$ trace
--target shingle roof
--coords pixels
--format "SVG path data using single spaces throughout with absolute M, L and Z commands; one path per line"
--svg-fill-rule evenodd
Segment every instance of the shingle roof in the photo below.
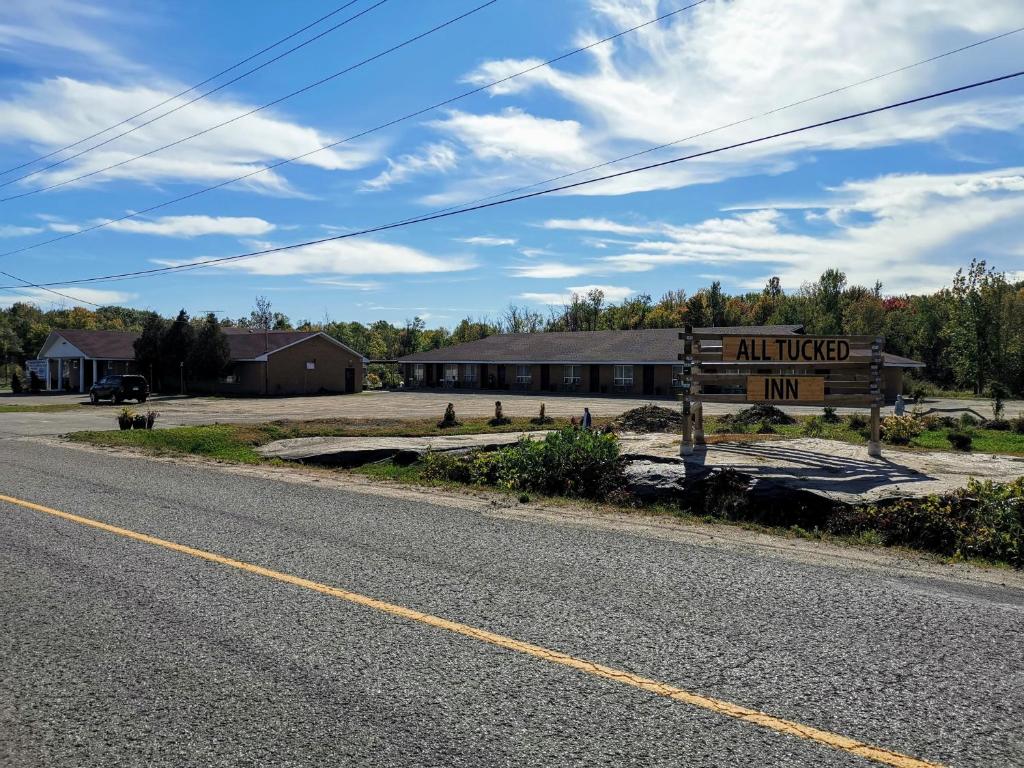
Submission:
M 136 332 L 101 330 L 76 330 L 59 330 L 52 332 L 66 340 L 90 359 L 111 360 L 129 360 L 134 358 L 134 341 L 141 335 Z
M 228 341 L 231 352 L 231 360 L 245 360 L 254 358 L 317 335 L 317 331 L 271 331 L 253 330 L 242 328 L 229 327 L 223 329 Z
M 891 353 L 883 352 L 883 367 L 910 368 L 926 368 L 925 363 Z
M 98 330 L 59 330 L 52 332 L 65 339 L 90 359 L 111 360 L 134 360 L 134 342 L 141 335 L 137 332 Z M 228 327 L 223 329 L 227 338 L 232 360 L 249 360 L 317 335 L 317 331 L 252 331 L 248 329 Z
M 547 332 L 494 335 L 483 339 L 430 351 L 416 353 L 400 358 L 399 362 L 528 363 L 661 363 L 676 362 L 683 347 L 678 337 L 681 329 L 644 329 L 640 330 L 614 330 L 583 332 Z M 801 332 L 803 325 L 775 325 L 736 327 L 694 328 L 695 333 L 747 334 L 766 335 L 788 335 Z

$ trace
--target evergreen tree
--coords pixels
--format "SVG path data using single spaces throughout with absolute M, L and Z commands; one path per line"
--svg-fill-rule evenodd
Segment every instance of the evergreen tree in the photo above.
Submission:
M 230 349 L 227 338 L 214 313 L 209 313 L 200 325 L 189 354 L 187 364 L 191 378 L 201 381 L 212 381 L 215 389 L 217 380 L 224 374 L 230 363 Z

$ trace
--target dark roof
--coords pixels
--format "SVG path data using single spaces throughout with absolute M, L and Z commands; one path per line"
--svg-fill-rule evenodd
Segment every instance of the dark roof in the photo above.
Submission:
M 137 332 L 98 330 L 58 330 L 51 333 L 64 338 L 90 359 L 134 359 L 134 341 L 141 335 Z M 251 331 L 245 328 L 225 327 L 224 332 L 227 338 L 232 360 L 249 360 L 318 335 L 318 331 Z
M 883 352 L 883 367 L 908 368 L 922 368 L 926 367 L 925 363 L 891 353 Z
M 232 360 L 243 360 L 256 358 L 284 347 L 307 339 L 317 335 L 318 331 L 274 331 L 252 330 L 245 328 L 227 327 L 223 329 L 228 341 Z
M 400 358 L 400 362 L 490 362 L 595 363 L 661 363 L 676 362 L 682 349 L 678 336 L 682 329 L 615 330 L 584 332 L 546 332 L 494 335 L 480 340 L 413 354 Z M 802 332 L 802 325 L 694 328 L 694 333 L 748 334 L 763 335 L 788 335 Z
M 141 335 L 136 332 L 115 331 L 107 330 L 78 330 L 58 330 L 51 333 L 60 336 L 75 347 L 90 359 L 111 360 L 129 360 L 134 358 L 134 341 Z

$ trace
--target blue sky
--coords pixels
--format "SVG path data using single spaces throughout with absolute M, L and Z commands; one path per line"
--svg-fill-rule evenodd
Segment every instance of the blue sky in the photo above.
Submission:
M 183 273 L 65 289 L 84 300 L 174 312 L 179 308 L 243 316 L 260 294 L 294 319 L 403 320 L 418 314 L 432 324 L 453 325 L 466 315 L 496 317 L 509 302 L 544 308 L 598 285 L 611 300 L 680 288 L 691 292 L 717 278 L 729 292 L 758 287 L 775 274 L 790 291 L 833 266 L 865 285 L 881 280 L 887 293 L 933 290 L 949 283 L 956 268 L 976 256 L 1009 273 L 1024 275 L 1024 82 L 1013 81 L 871 118 L 555 195 L 383 233 Z M 570 172 L 762 113 L 1024 25 L 1019 1 L 815 0 L 709 0 L 691 11 L 391 128 L 171 206 L 0 260 L 0 268 L 35 282 L 87 277 L 204 259 L 303 241 L 422 214 Z M 457 24 L 293 99 L 155 155 L 53 190 L 0 203 L 0 251 L 5 252 L 163 202 L 357 133 L 684 5 L 653 0 L 500 0 Z M 204 79 L 341 5 L 343 1 L 257 2 L 31 0 L 0 7 L 0 166 L 7 169 L 91 134 Z M 20 181 L 12 180 L 42 163 L 0 177 L 2 197 L 70 179 L 194 133 L 320 79 L 479 5 L 484 0 L 360 0 L 273 53 L 366 9 L 363 16 L 224 90 L 98 149 Z M 1020 69 L 1024 31 L 963 53 L 614 166 L 610 171 L 710 148 Z M 46 307 L 67 302 L 34 289 L 3 290 L 0 305 L 28 297 Z

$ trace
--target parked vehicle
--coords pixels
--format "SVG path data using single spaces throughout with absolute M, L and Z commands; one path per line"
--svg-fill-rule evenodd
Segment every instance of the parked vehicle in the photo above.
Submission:
M 116 403 L 120 403 L 127 399 L 133 399 L 141 403 L 145 402 L 149 393 L 149 387 L 145 378 L 140 375 L 117 374 L 104 377 L 92 385 L 89 393 L 91 403 L 97 403 L 103 399 L 109 399 Z

